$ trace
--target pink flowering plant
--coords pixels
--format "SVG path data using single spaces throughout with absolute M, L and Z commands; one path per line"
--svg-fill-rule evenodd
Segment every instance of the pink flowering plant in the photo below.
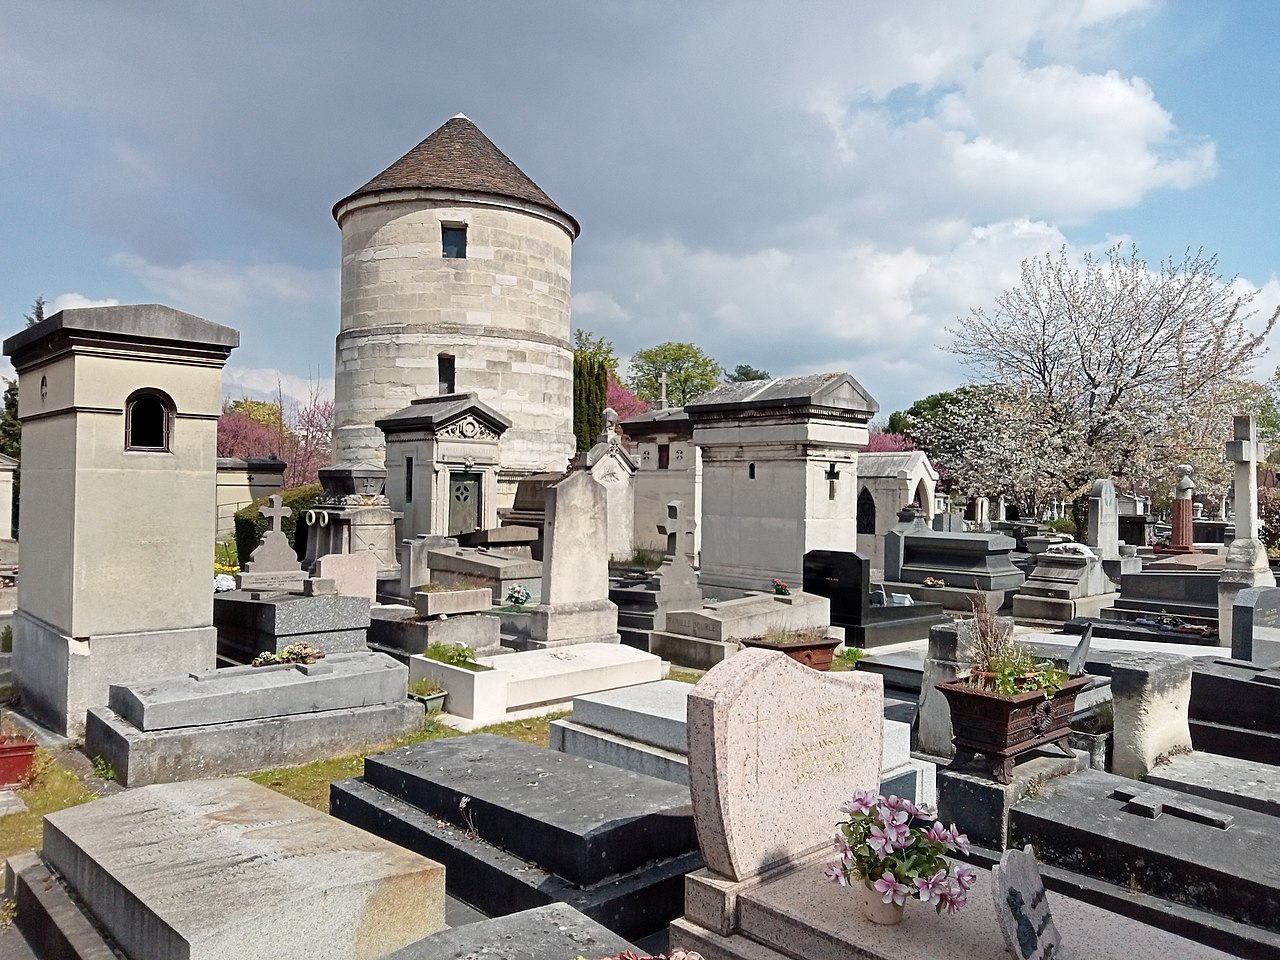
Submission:
M 840 859 L 826 869 L 831 882 L 850 887 L 857 881 L 878 894 L 884 903 L 902 907 L 909 898 L 935 906 L 936 912 L 954 913 L 964 906 L 977 875 L 970 866 L 947 861 L 946 853 L 968 853 L 970 840 L 952 824 L 949 828 L 934 819 L 934 811 L 925 804 L 916 804 L 907 798 L 880 795 L 871 790 L 861 790 L 840 808 L 848 819 L 839 823 L 835 846 Z

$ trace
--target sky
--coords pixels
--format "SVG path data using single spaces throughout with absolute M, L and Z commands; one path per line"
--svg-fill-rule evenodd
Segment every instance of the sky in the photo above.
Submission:
M 1006 2 L 555 2 L 232 2 L 184 4 L 146 0 L 4 0 L 0 23 L 0 333 L 16 333 L 38 294 L 52 309 L 94 303 L 164 303 L 242 331 L 223 382 L 229 396 L 331 392 L 339 307 L 340 235 L 330 207 L 462 111 L 583 227 L 574 247 L 573 325 L 611 339 L 621 356 L 666 340 L 693 341 L 728 368 L 744 362 L 780 375 L 847 369 L 890 411 L 966 380 L 967 372 L 946 349 L 949 325 L 1017 283 L 1021 260 L 1067 249 L 1071 257 L 1130 242 L 1152 263 L 1198 249 L 1219 256 L 1219 273 L 1260 291 L 1258 325 L 1280 300 L 1275 159 L 1280 113 L 1270 45 L 1280 31 L 1280 4 L 1226 0 L 1010 0 Z M 1280 331 L 1254 375 L 1265 379 L 1280 362 Z

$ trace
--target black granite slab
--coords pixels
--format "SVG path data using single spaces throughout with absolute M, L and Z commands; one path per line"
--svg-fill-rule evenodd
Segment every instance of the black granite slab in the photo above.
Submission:
M 487 842 L 542 867 L 576 885 L 584 886 L 631 872 L 645 864 L 679 856 L 698 849 L 687 787 L 495 735 L 477 735 L 422 743 L 366 759 L 364 780 L 371 786 L 474 833 Z
M 1185 795 L 1097 771 L 1087 770 L 1047 782 L 1041 795 L 1024 799 L 1011 810 L 1010 845 L 1033 844 L 1041 861 L 1273 931 L 1280 930 L 1280 841 L 1274 817 L 1207 799 Z
M 538 866 L 490 844 L 461 829 L 356 779 L 331 784 L 330 814 L 445 865 L 447 893 L 490 916 L 500 916 L 557 902 L 566 903 L 591 919 L 633 942 L 661 930 L 684 912 L 684 875 L 704 866 L 697 849 L 672 859 L 648 864 L 634 872 L 584 888 L 576 886 Z

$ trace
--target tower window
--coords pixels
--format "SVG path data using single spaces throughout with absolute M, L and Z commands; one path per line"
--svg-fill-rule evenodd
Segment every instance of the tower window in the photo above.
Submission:
M 669 469 L 670 459 L 670 445 L 661 443 L 658 447 L 658 469 L 663 470 Z
M 442 254 L 444 258 L 459 259 L 466 258 L 466 251 L 467 229 L 466 225 L 442 225 Z
M 404 482 L 404 503 L 411 503 L 413 498 L 413 456 L 406 456 L 404 462 L 405 469 Z
M 442 354 L 438 356 L 438 369 L 439 391 L 441 395 L 455 393 L 455 359 L 452 355 Z
M 156 452 L 169 452 L 173 405 L 167 396 L 156 390 L 143 390 L 131 395 L 126 402 L 126 449 Z

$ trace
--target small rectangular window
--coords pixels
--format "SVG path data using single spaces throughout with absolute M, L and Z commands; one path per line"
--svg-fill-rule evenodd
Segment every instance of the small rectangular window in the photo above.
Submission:
M 438 355 L 438 371 L 439 391 L 441 395 L 452 394 L 455 390 L 455 357 L 448 355 Z
M 404 494 L 404 502 L 408 503 L 412 502 L 413 496 L 413 458 L 410 456 L 405 456 Z
M 442 254 L 444 258 L 459 259 L 466 258 L 466 249 L 467 229 L 466 225 L 442 225 Z
M 669 469 L 670 459 L 670 444 L 660 444 L 658 447 L 658 469 L 663 470 Z

